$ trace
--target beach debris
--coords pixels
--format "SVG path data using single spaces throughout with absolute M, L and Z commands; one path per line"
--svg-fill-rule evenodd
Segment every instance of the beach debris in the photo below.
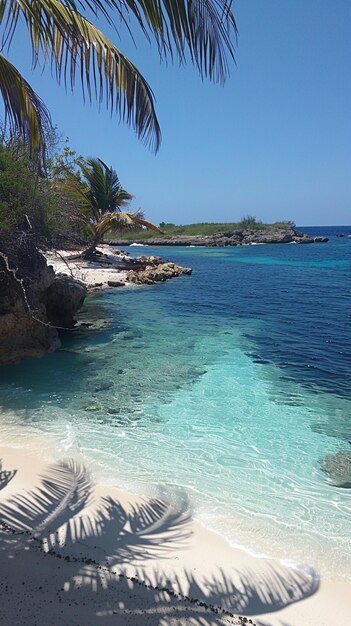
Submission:
M 327 474 L 330 484 L 338 487 L 351 488 L 351 451 L 347 450 L 343 450 L 326 456 L 321 463 L 321 468 L 323 472 Z

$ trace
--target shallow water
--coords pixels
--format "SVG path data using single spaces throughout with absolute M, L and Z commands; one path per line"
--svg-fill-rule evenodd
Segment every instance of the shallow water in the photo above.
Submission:
M 86 306 L 87 316 L 105 317 L 106 325 L 99 331 L 82 331 L 66 334 L 62 350 L 37 361 L 31 361 L 1 369 L 0 391 L 2 407 L 12 411 L 11 427 L 24 424 L 56 438 L 58 455 L 78 454 L 91 465 L 98 480 L 149 493 L 164 492 L 175 498 L 185 489 L 197 516 L 212 528 L 253 551 L 313 565 L 324 575 L 345 576 L 351 571 L 351 491 L 329 485 L 319 466 L 325 454 L 351 449 L 350 397 L 351 343 L 350 314 L 351 238 L 332 237 L 330 243 L 309 246 L 280 245 L 211 249 L 200 248 L 144 249 L 193 267 L 194 274 L 153 287 L 109 292 L 90 298 Z M 0 431 L 6 437 L 6 415 Z M 141 249 L 129 249 L 135 256 Z

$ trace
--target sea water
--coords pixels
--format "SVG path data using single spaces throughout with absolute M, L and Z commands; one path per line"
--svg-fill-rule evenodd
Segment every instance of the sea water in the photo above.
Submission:
M 88 298 L 82 318 L 99 320 L 99 328 L 85 326 L 64 336 L 62 349 L 39 360 L 30 360 L 0 369 L 0 391 L 3 414 L 0 432 L 3 438 L 15 427 L 55 439 L 57 457 L 76 456 L 86 463 L 100 483 L 119 485 L 135 491 L 188 501 L 196 517 L 234 543 L 261 555 L 277 556 L 299 565 L 309 563 L 325 576 L 346 578 L 351 573 L 351 490 L 332 486 L 319 466 L 326 455 L 342 451 L 351 452 L 350 380 L 351 362 L 350 290 L 351 265 L 351 229 L 341 228 L 347 236 L 338 238 L 333 230 L 328 243 L 311 245 L 267 245 L 230 248 L 148 248 L 148 254 L 157 254 L 193 268 L 193 274 L 150 287 L 107 291 Z

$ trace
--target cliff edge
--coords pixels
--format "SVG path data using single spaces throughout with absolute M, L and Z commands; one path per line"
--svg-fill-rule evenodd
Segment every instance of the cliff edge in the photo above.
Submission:
M 83 303 L 87 290 L 82 283 L 68 276 L 56 275 L 52 267 L 47 265 L 45 257 L 39 252 L 29 236 L 22 236 L 22 238 L 6 240 L 2 235 L 0 239 L 0 365 L 18 362 L 27 357 L 38 357 L 57 348 L 60 344 L 59 337 L 59 328 L 71 328 L 75 325 L 74 316 Z

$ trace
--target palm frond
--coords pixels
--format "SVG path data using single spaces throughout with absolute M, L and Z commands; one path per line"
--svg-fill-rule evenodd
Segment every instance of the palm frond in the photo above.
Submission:
M 150 230 L 152 230 L 155 232 L 162 234 L 162 230 L 158 227 L 152 223 L 147 220 L 140 218 L 135 218 L 135 222 L 139 225 L 143 226 Z
M 140 226 L 144 226 L 156 232 L 161 233 L 160 229 L 155 225 L 137 216 L 138 211 L 134 213 L 118 211 L 116 212 L 108 213 L 102 216 L 95 226 L 95 231 L 102 235 L 103 235 L 110 231 L 118 231 L 129 230 Z
M 238 35 L 238 31 L 235 18 L 232 9 L 233 0 L 91 0 L 94 4 L 97 13 L 101 12 L 112 23 L 114 10 L 128 28 L 130 13 L 134 16 L 149 41 L 153 37 L 156 41 L 161 57 L 167 58 L 177 56 L 183 64 L 188 56 L 198 68 L 202 77 L 207 76 L 216 82 L 223 83 L 229 73 L 228 57 L 235 61 L 235 47 Z M 85 0 L 79 0 L 79 5 L 84 9 Z M 68 4 L 74 4 L 73 0 L 67 0 Z
M 45 146 L 44 133 L 44 128 L 51 124 L 50 115 L 43 102 L 15 67 L 4 57 L 0 54 L 0 89 L 4 102 L 6 117 L 9 122 L 10 130 L 19 132 L 24 138 L 28 139 L 30 144 L 34 150 L 39 152 L 44 151 Z
M 34 66 L 41 56 L 45 63 L 50 63 L 55 70 L 57 80 L 74 89 L 77 81 L 81 84 L 83 95 L 89 99 L 96 98 L 100 105 L 105 101 L 106 106 L 111 112 L 116 112 L 120 118 L 133 128 L 140 139 L 157 151 L 160 144 L 161 133 L 154 106 L 154 96 L 147 82 L 128 58 L 124 56 L 100 30 L 87 19 L 58 0 L 10 0 L 0 5 L 0 23 L 4 24 L 5 32 L 4 37 L 10 39 L 19 19 L 23 17 L 31 39 Z M 108 3 L 101 0 L 98 4 L 108 7 Z M 89 3 L 80 2 L 81 6 Z
M 87 187 L 84 193 L 90 202 L 94 215 L 96 219 L 104 214 L 113 212 L 123 206 L 127 206 L 134 197 L 122 187 L 116 172 L 112 167 L 108 167 L 101 159 L 89 158 L 87 159 L 81 159 L 77 161 L 83 175 Z
M 151 33 L 156 40 L 161 55 L 173 57 L 175 52 L 182 63 L 186 62 L 187 52 L 192 62 L 197 66 L 202 77 L 206 76 L 218 83 L 223 83 L 229 73 L 228 57 L 235 61 L 235 48 L 238 32 L 234 15 L 231 9 L 232 0 L 121 0 L 134 15 L 145 33 Z
M 134 16 L 145 35 L 156 40 L 161 57 L 177 56 L 183 64 L 189 58 L 197 66 L 202 77 L 207 76 L 216 82 L 223 83 L 229 72 L 228 57 L 234 59 L 234 52 L 237 35 L 237 27 L 231 7 L 233 0 L 63 0 L 1 0 L 0 5 L 0 23 L 3 28 L 2 47 L 11 45 L 13 35 L 21 18 L 26 25 L 31 39 L 34 67 L 41 58 L 55 70 L 57 80 L 74 89 L 78 80 L 81 85 L 83 96 L 89 99 L 96 98 L 100 105 L 104 102 L 109 110 L 118 114 L 120 118 L 135 130 L 137 136 L 156 151 L 159 147 L 161 138 L 160 128 L 155 111 L 153 94 L 147 82 L 128 58 L 124 56 L 98 28 L 81 14 L 87 10 L 98 16 L 102 16 L 111 24 L 115 25 L 116 17 L 123 21 L 131 35 L 130 18 Z M 43 143 L 43 136 L 39 113 L 44 112 L 43 103 L 36 97 L 34 112 L 30 117 L 31 136 L 35 147 Z M 27 121 L 15 112 L 7 94 L 5 105 L 14 126 L 20 121 L 20 129 L 27 128 Z M 27 93 L 30 88 L 26 82 Z

